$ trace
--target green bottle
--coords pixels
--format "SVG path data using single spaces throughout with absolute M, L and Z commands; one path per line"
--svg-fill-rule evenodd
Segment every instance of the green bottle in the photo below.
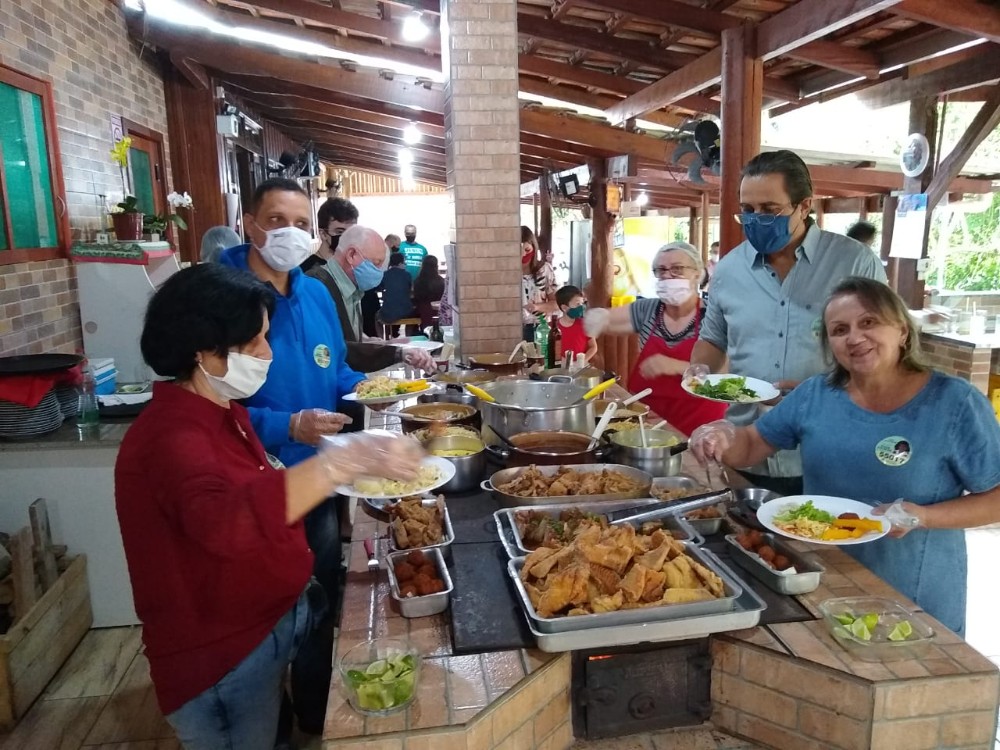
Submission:
M 551 367 L 552 352 L 549 351 L 550 335 L 550 326 L 546 316 L 540 312 L 534 334 L 534 342 L 539 355 L 543 360 L 545 369 Z

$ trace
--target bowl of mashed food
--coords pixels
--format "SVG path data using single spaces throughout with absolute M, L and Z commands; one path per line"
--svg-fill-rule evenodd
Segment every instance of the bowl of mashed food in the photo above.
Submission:
M 478 411 L 475 407 L 468 404 L 444 402 L 435 402 L 417 404 L 403 408 L 398 413 L 401 423 L 403 433 L 407 434 L 435 424 L 444 425 L 469 426 L 474 427 Z
M 433 438 L 424 443 L 425 450 L 431 455 L 443 458 L 453 464 L 456 470 L 454 477 L 438 490 L 445 493 L 465 492 L 478 487 L 486 471 L 486 454 L 483 441 L 477 437 L 458 435 Z

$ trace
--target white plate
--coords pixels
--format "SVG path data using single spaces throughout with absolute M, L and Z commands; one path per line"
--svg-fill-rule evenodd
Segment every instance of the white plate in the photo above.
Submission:
M 784 537 L 814 544 L 830 546 L 843 546 L 867 543 L 883 537 L 890 532 L 891 525 L 886 519 L 877 517 L 872 514 L 873 507 L 861 502 L 845 498 L 817 495 L 784 496 L 763 504 L 757 511 L 757 519 L 763 526 Z M 859 538 L 824 541 L 796 535 L 780 529 L 774 522 L 774 516 L 781 514 L 789 505 L 796 506 L 809 500 L 813 501 L 814 506 L 835 516 L 845 513 L 855 513 L 861 518 L 880 520 L 884 529 L 880 532 L 870 532 Z
M 745 377 L 745 387 L 757 393 L 758 397 L 753 399 L 734 401 L 709 397 L 696 393 L 690 384 L 690 380 L 682 382 L 682 388 L 690 394 L 696 397 L 720 403 L 732 404 L 737 403 L 756 403 L 770 400 L 779 397 L 780 393 L 771 383 L 755 378 Z M 707 375 L 703 380 L 714 385 L 721 380 L 740 376 L 729 373 L 720 373 Z
M 445 484 L 454 477 L 456 470 L 455 464 L 442 457 L 430 456 L 424 459 L 422 463 L 424 467 L 430 466 L 438 469 L 439 475 L 436 481 L 426 486 L 413 488 L 410 492 L 405 493 L 406 496 L 413 495 L 420 495 L 435 489 Z M 373 495 L 360 492 L 352 485 L 341 485 L 336 488 L 335 492 L 349 497 L 364 498 L 379 500 L 394 499 L 399 498 L 400 494 L 383 494 Z
M 390 343 L 391 346 L 402 348 L 424 349 L 429 352 L 436 351 L 444 346 L 443 342 L 437 342 L 427 340 L 429 341 L 412 341 L 405 343 Z
M 342 397 L 344 401 L 355 402 L 367 405 L 385 405 L 407 400 L 418 396 L 436 391 L 437 389 L 435 385 L 430 385 L 422 390 L 390 396 L 369 398 L 361 398 L 355 391 Z

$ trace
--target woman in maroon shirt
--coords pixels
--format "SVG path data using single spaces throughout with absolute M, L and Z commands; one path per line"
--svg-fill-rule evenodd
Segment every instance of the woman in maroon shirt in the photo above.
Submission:
M 143 623 L 143 638 L 160 707 L 187 750 L 230 748 L 270 750 L 274 743 L 284 672 L 312 621 L 306 593 L 313 565 L 301 518 L 333 492 L 333 488 L 363 475 L 414 476 L 421 454 L 411 441 L 363 434 L 345 436 L 313 458 L 286 470 L 273 467 L 252 429 L 246 410 L 232 399 L 248 398 L 264 382 L 272 356 L 266 337 L 274 298 L 269 289 L 246 272 L 214 264 L 201 264 L 173 275 L 151 299 L 141 340 L 144 359 L 160 375 L 174 380 L 155 383 L 152 401 L 125 436 L 116 465 L 116 504 L 138 614 Z

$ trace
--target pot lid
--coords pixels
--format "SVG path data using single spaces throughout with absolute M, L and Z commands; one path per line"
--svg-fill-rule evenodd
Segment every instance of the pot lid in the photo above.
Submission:
M 512 381 L 499 381 L 481 386 L 495 401 L 492 406 L 528 411 L 541 411 L 574 407 L 588 391 L 587 387 L 573 383 L 557 383 L 526 380 L 516 380 Z

